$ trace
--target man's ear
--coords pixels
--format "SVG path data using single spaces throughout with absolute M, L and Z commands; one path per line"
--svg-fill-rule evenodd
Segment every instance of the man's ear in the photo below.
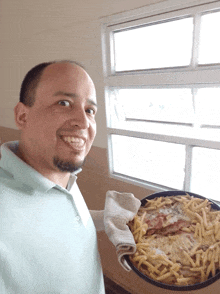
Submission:
M 29 110 L 29 107 L 20 102 L 18 102 L 14 109 L 14 112 L 15 122 L 17 126 L 20 130 L 24 128 L 26 124 Z

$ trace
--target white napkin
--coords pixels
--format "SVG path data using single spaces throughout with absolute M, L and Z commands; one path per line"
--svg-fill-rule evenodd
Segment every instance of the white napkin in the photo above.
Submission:
M 104 221 L 105 231 L 109 238 L 116 248 L 118 260 L 121 265 L 125 270 L 129 271 L 132 270 L 124 258 L 124 255 L 132 254 L 136 251 L 136 247 L 134 239 L 132 234 L 127 224 L 127 223 L 133 219 L 137 212 L 141 204 L 140 200 L 134 197 L 134 195 L 130 193 L 121 193 L 114 191 L 108 191 L 106 195 L 104 215 Z

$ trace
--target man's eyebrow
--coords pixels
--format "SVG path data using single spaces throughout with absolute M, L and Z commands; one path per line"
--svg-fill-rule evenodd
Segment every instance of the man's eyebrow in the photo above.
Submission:
M 76 98 L 77 96 L 78 95 L 70 92 L 61 91 L 57 91 L 53 96 L 64 96 L 72 98 Z M 98 107 L 97 103 L 93 100 L 91 99 L 87 99 L 87 102 L 92 105 L 94 105 L 97 109 Z
M 52 96 L 65 96 L 73 98 L 77 97 L 77 95 L 73 93 L 61 91 L 56 91 L 58 92 L 54 92 L 56 93 Z
M 94 105 L 97 109 L 98 107 L 98 106 L 96 102 L 95 102 L 91 99 L 87 99 L 87 102 L 92 105 Z

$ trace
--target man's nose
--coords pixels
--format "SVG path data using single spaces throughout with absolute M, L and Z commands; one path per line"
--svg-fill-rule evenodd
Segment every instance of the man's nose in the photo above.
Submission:
M 71 126 L 73 126 L 77 127 L 81 129 L 85 129 L 89 128 L 89 120 L 87 116 L 87 114 L 84 109 L 78 109 L 80 108 L 73 110 L 72 117 L 70 122 Z

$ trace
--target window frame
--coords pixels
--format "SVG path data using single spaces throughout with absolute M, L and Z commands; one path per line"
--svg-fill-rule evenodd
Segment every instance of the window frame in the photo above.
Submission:
M 167 187 L 119 174 L 114 172 L 113 165 L 112 154 L 111 135 L 115 134 L 160 141 L 182 144 L 186 145 L 186 152 L 184 190 L 190 191 L 191 162 L 192 158 L 192 148 L 196 146 L 220 150 L 220 140 L 216 139 L 210 139 L 188 136 L 177 136 L 161 133 L 133 131 L 111 127 L 111 119 L 108 111 L 109 107 L 110 93 L 112 89 L 153 87 L 157 88 L 162 86 L 175 87 L 190 87 L 194 88 L 209 87 L 220 87 L 220 64 L 198 64 L 198 50 L 200 22 L 201 16 L 208 11 L 216 11 L 220 10 L 220 1 L 185 1 L 185 4 L 180 1 L 170 0 L 151 5 L 138 9 L 103 18 L 102 21 L 102 39 L 103 67 L 105 87 L 105 99 L 107 126 L 109 173 L 111 177 L 151 189 L 157 191 L 176 190 L 170 187 Z M 191 64 L 188 66 L 152 69 L 116 72 L 114 68 L 113 43 L 113 32 L 122 30 L 136 26 L 141 26 L 152 23 L 162 23 L 170 19 L 178 19 L 188 16 L 193 16 L 195 20 L 195 24 Z M 175 80 L 169 77 L 175 74 Z

